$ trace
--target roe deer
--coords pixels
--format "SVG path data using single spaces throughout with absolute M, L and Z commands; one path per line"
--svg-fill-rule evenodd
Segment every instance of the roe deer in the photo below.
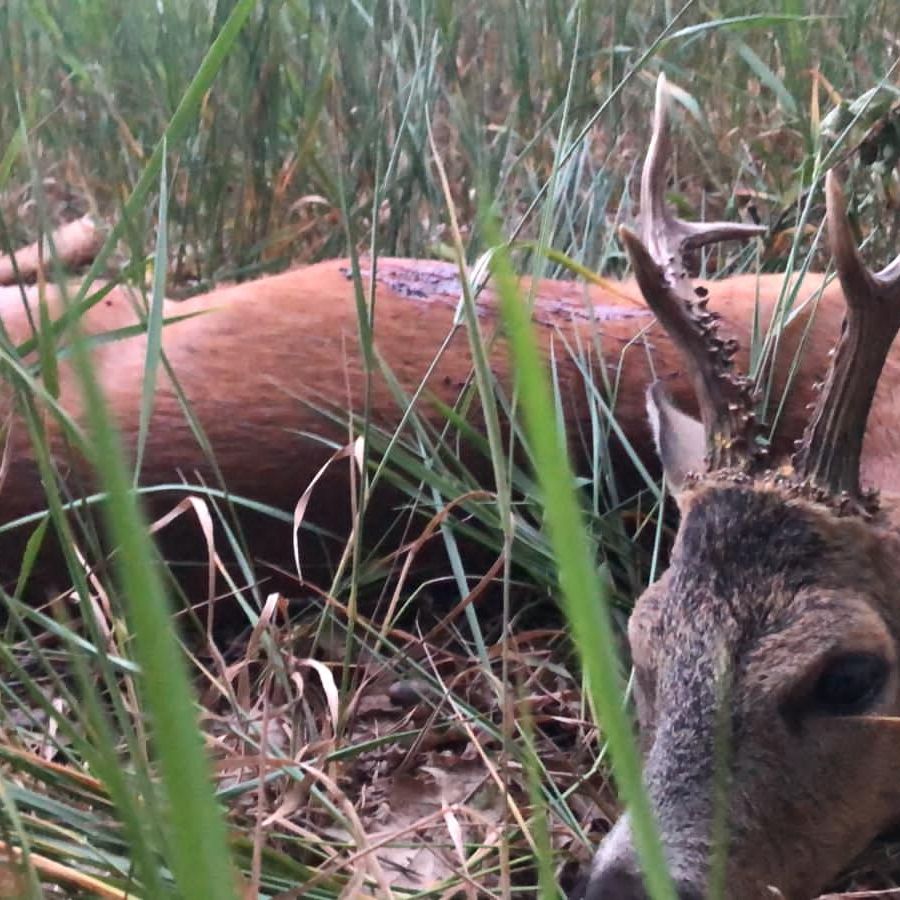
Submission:
M 682 515 L 668 570 L 637 600 L 628 632 L 635 674 L 635 700 L 645 761 L 645 782 L 679 898 L 700 900 L 709 894 L 711 858 L 723 859 L 724 894 L 730 900 L 813 897 L 883 830 L 900 819 L 900 681 L 897 670 L 900 633 L 900 520 L 895 499 L 862 486 L 860 475 L 863 441 L 876 387 L 900 324 L 900 257 L 877 275 L 865 269 L 853 239 L 842 193 L 833 170 L 826 176 L 826 221 L 830 247 L 846 303 L 846 315 L 826 382 L 791 461 L 765 456 L 756 440 L 752 382 L 734 373 L 733 348 L 716 336 L 716 317 L 707 311 L 705 292 L 691 287 L 681 259 L 686 248 L 738 235 L 731 231 L 680 222 L 663 206 L 663 167 L 668 153 L 667 88 L 661 77 L 651 142 L 641 184 L 641 237 L 621 229 L 642 294 L 681 352 L 699 404 L 699 423 L 676 409 L 658 384 L 648 393 L 648 406 L 662 463 Z M 599 847 L 585 892 L 587 900 L 643 900 L 645 893 L 626 813 Z
M 177 319 L 163 329 L 163 351 L 217 463 L 213 466 L 183 408 L 182 401 L 167 373 L 160 373 L 141 472 L 141 485 L 219 484 L 219 475 L 232 494 L 288 511 L 330 456 L 334 445 L 348 442 L 348 409 L 362 411 L 365 380 L 350 262 L 338 259 L 227 287 L 181 302 L 166 303 L 165 316 Z M 654 456 L 642 398 L 654 374 L 666 379 L 674 400 L 688 411 L 696 407 L 673 341 L 654 322 L 633 279 L 587 285 L 545 279 L 535 286 L 534 318 L 546 353 L 556 339 L 555 365 L 562 387 L 563 409 L 575 449 L 592 429 L 591 388 L 564 347 L 592 347 L 598 330 L 607 363 L 619 370 L 614 412 L 624 434 L 648 462 Z M 453 322 L 460 289 L 455 266 L 437 261 L 382 259 L 361 266 L 366 291 L 374 278 L 374 342 L 378 354 L 408 397 L 428 378 L 417 404 L 420 414 L 438 423 L 443 419 L 432 400 L 453 404 L 472 367 L 467 338 Z M 775 390 L 782 391 L 796 346 L 805 332 L 804 354 L 776 434 L 772 452 L 783 453 L 802 432 L 814 378 L 824 370 L 844 312 L 840 285 L 809 273 L 798 287 L 800 302 L 821 292 L 816 314 L 807 332 L 812 303 L 792 322 L 783 339 L 775 376 Z M 137 336 L 96 343 L 93 350 L 97 375 L 128 448 L 137 444 L 147 340 Z M 900 427 L 900 359 L 891 359 L 876 397 L 864 462 L 865 478 L 900 490 L 900 474 L 892 455 Z M 771 317 L 783 285 L 783 275 L 739 276 L 706 285 L 715 296 L 724 337 L 748 345 L 750 320 L 756 303 L 763 323 Z M 47 507 L 44 491 L 24 424 L 14 420 L 6 450 L 7 475 L 0 483 L 0 525 Z M 0 289 L 0 317 L 11 340 L 5 354 L 32 341 L 34 328 L 64 315 L 60 290 L 47 287 L 47 315 L 38 314 L 36 287 Z M 338 466 L 317 484 L 305 520 L 346 535 L 350 506 L 346 468 Z M 88 334 L 100 335 L 140 323 L 140 306 L 128 287 L 116 287 L 93 303 L 80 321 Z M 291 560 L 290 525 L 258 516 L 246 528 L 251 548 L 269 559 Z M 90 489 L 90 469 L 61 436 L 54 416 L 46 420 L 58 468 L 75 494 Z M 404 415 L 383 372 L 375 371 L 369 402 L 375 423 L 394 429 Z M 82 420 L 78 390 L 67 362 L 60 363 L 60 407 L 77 422 Z M 489 287 L 479 297 L 480 322 L 487 331 L 495 326 L 495 298 Z M 510 386 L 508 364 L 502 342 L 497 342 L 490 362 L 501 385 Z M 14 406 L 10 391 L 0 391 L 0 423 L 6 423 Z M 24 359 L 39 384 L 41 375 L 35 352 Z M 4 545 L 3 565 L 15 564 L 16 554 Z M 20 259 L 31 266 L 40 255 L 29 249 Z M 64 347 L 68 330 L 60 328 L 53 341 Z M 321 414 L 322 408 L 340 411 L 338 422 Z M 169 496 L 155 512 L 173 505 Z M 31 527 L 15 529 L 26 538 Z

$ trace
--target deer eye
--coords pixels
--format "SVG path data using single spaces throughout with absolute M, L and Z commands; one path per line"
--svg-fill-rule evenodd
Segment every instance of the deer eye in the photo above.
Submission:
M 836 658 L 829 662 L 818 678 L 813 689 L 812 699 L 818 712 L 828 715 L 838 716 L 857 715 L 862 713 L 877 700 L 886 682 L 888 674 L 888 664 L 882 657 L 868 653 L 851 653 Z

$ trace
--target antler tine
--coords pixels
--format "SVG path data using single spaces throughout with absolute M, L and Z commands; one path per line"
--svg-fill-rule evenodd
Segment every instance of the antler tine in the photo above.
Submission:
M 685 251 L 724 240 L 746 240 L 765 232 L 765 226 L 726 222 L 695 223 L 682 220 L 672 215 L 666 203 L 667 166 L 672 153 L 669 114 L 671 91 L 664 73 L 657 80 L 653 129 L 641 179 L 641 230 L 643 239 L 653 258 L 660 262 L 673 253 L 680 259 Z
M 764 232 L 763 227 L 722 222 L 690 224 L 673 216 L 665 203 L 666 165 L 671 153 L 668 113 L 670 93 L 665 77 L 661 74 L 657 86 L 653 131 L 641 180 L 641 229 L 643 240 L 626 227 L 620 227 L 619 234 L 630 256 L 637 281 L 646 301 L 683 355 L 698 401 L 707 439 L 707 463 L 710 470 L 749 465 L 760 451 L 754 440 L 754 423 L 752 409 L 752 383 L 732 372 L 732 358 L 736 349 L 736 343 L 722 341 L 716 334 L 716 315 L 706 310 L 706 301 L 699 290 L 694 290 L 686 274 L 683 257 L 686 250 L 725 239 L 746 239 Z
M 859 478 L 859 467 L 867 419 L 879 378 L 894 339 L 900 327 L 900 255 L 878 273 L 870 272 L 862 261 L 852 233 L 842 189 L 834 172 L 829 170 L 826 177 L 826 217 L 830 246 L 847 305 L 844 323 L 824 388 L 794 460 L 795 467 L 799 474 L 835 494 L 847 493 L 854 499 L 862 499 Z

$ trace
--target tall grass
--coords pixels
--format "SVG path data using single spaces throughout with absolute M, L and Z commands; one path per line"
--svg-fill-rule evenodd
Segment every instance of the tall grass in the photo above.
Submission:
M 41 332 L 42 374 L 0 333 L 2 371 L 23 412 L 47 488 L 47 515 L 33 519 L 21 584 L 49 527 L 63 535 L 75 602 L 31 608 L 16 590 L 7 596 L 0 687 L 0 841 L 21 866 L 12 874 L 19 896 L 40 896 L 40 881 L 53 881 L 74 896 L 299 896 L 436 896 L 452 888 L 554 896 L 569 858 L 582 858 L 616 804 L 606 786 L 606 736 L 622 791 L 635 803 L 655 898 L 670 895 L 652 829 L 641 831 L 637 762 L 629 742 L 616 645 L 622 614 L 653 572 L 664 530 L 658 489 L 635 455 L 638 493 L 617 482 L 607 460 L 615 382 L 602 346 L 556 348 L 576 360 L 590 386 L 592 422 L 577 496 L 550 422 L 558 417 L 560 386 L 532 359 L 526 322 L 511 290 L 504 289 L 507 323 L 520 367 L 521 391 L 505 396 L 490 374 L 488 343 L 469 297 L 460 298 L 477 371 L 439 430 L 410 411 L 404 429 L 385 434 L 363 415 L 353 423 L 364 438 L 359 503 L 384 479 L 401 489 L 441 536 L 449 567 L 422 585 L 386 572 L 367 552 L 378 536 L 356 531 L 328 589 L 295 611 L 231 583 L 247 614 L 249 637 L 226 651 L 211 634 L 170 627 L 167 574 L 149 547 L 134 485 L 78 337 L 69 346 L 89 398 L 90 437 L 58 411 L 54 370 L 59 324 Z M 0 7 L 0 246 L 17 246 L 58 220 L 87 210 L 116 225 L 94 272 L 149 286 L 143 435 L 161 365 L 159 298 L 334 255 L 369 254 L 453 257 L 462 270 L 510 238 L 516 269 L 558 276 L 584 269 L 619 275 L 626 266 L 613 227 L 632 213 L 629 193 L 648 135 L 652 81 L 661 69 L 684 88 L 673 202 L 714 216 L 748 206 L 786 231 L 761 258 L 752 252 L 710 256 L 701 265 L 718 273 L 814 260 L 815 244 L 803 227 L 817 203 L 824 111 L 841 109 L 844 149 L 896 99 L 889 73 L 900 16 L 892 2 L 563 3 L 552 0 L 455 3 L 448 0 L 193 0 L 125 5 L 107 0 L 10 0 Z M 108 516 L 97 521 L 57 471 L 45 428 L 47 410 L 102 474 Z M 873 217 L 897 143 L 889 128 L 873 149 L 880 167 L 856 166 L 862 221 Z M 399 791 L 412 770 L 419 795 L 434 791 L 438 809 L 401 820 L 397 802 L 376 803 L 359 785 Z M 372 338 L 368 299 L 357 277 L 359 333 L 367 365 L 393 384 L 399 408 L 412 409 Z M 359 711 L 387 697 L 386 679 L 411 691 L 428 719 Z M 99 556 L 99 530 L 119 548 L 115 578 L 86 578 L 75 548 Z M 447 855 L 399 856 L 403 843 L 433 827 L 440 821 Z M 461 735 L 489 774 L 489 786 L 456 795 L 471 759 L 457 749 Z M 232 530 L 229 506 L 243 502 L 212 486 L 203 495 L 210 517 Z M 483 544 L 498 560 L 488 573 L 472 571 L 459 539 Z M 463 465 L 455 449 L 461 440 L 481 450 L 490 478 Z M 394 870 L 419 866 L 438 872 L 426 888 L 398 880 Z M 550 600 L 561 587 L 581 663 Z M 70 320 L 104 295 L 88 285 L 73 298 Z M 486 412 L 487 436 L 474 433 L 463 412 L 473 403 Z M 250 581 L 254 572 L 237 530 L 227 531 Z M 500 611 L 477 605 L 492 582 L 499 582 Z M 884 221 L 877 240 L 891 243 L 899 223 Z M 869 107 L 843 107 L 878 84 Z M 387 807 L 394 833 L 386 839 L 377 826 Z M 504 285 L 509 263 L 506 249 L 495 257 Z M 649 553 L 634 536 L 657 534 Z M 351 411 L 323 409 L 344 423 Z M 444 514 L 457 501 L 465 515 Z
M 425 115 L 433 115 L 462 221 L 475 227 L 473 188 L 483 191 L 512 224 L 550 177 L 559 138 L 556 130 L 574 50 L 576 7 L 543 0 L 460 6 L 442 2 L 307 2 L 260 3 L 209 92 L 186 140 L 171 143 L 171 272 L 188 284 L 339 254 L 346 250 L 338 190 L 343 179 L 352 233 L 368 244 L 376 189 L 381 200 L 375 215 L 379 247 L 386 254 L 427 255 L 444 244 L 442 202 L 429 159 Z M 127 12 L 97 0 L 77 4 L 12 0 L 0 12 L 4 84 L 23 98 L 25 121 L 39 137 L 44 176 L 56 179 L 60 208 L 91 206 L 117 222 L 120 204 L 138 180 L 232 2 L 147 5 Z M 716 140 L 702 126 L 688 135 L 700 152 L 682 154 L 684 172 L 700 169 L 725 198 L 732 178 L 787 207 L 796 199 L 798 168 L 808 163 L 816 137 L 815 109 L 833 103 L 835 91 L 853 99 L 886 72 L 895 13 L 891 5 L 821 2 L 802 6 L 727 1 L 701 11 L 694 3 L 654 57 L 652 67 L 664 64 L 676 83 L 689 84 L 702 123 L 721 129 Z M 620 257 L 608 228 L 607 203 L 617 204 L 646 127 L 648 71 L 628 82 L 618 99 L 568 160 L 553 217 L 553 247 L 597 269 Z M 574 127 L 586 122 L 659 34 L 680 5 L 614 4 L 608 13 L 587 3 L 571 98 Z M 134 255 L 151 243 L 151 205 L 131 212 L 125 224 Z M 8 143 L 20 123 L 15 105 L 8 101 L 0 112 L 0 132 Z M 18 241 L 36 226 L 32 205 L 8 219 Z M 475 228 L 469 248 L 473 260 L 481 248 Z M 814 82 L 820 87 L 818 107 L 809 103 Z M 27 185 L 20 158 L 15 183 Z M 524 237 L 538 224 L 532 215 Z

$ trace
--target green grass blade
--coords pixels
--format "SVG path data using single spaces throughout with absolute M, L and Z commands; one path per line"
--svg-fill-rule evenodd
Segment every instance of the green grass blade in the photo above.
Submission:
M 109 532 L 119 549 L 115 567 L 134 636 L 135 654 L 143 673 L 138 682 L 148 713 L 162 777 L 162 792 L 169 810 L 168 835 L 172 869 L 182 897 L 233 900 L 235 884 L 221 811 L 215 801 L 186 668 L 172 625 L 172 610 L 160 578 L 146 523 L 137 504 L 118 437 L 83 344 L 76 331 L 73 341 L 73 357 L 84 391 L 96 465 L 108 498 L 104 512 Z
M 675 895 L 641 777 L 640 762 L 623 701 L 623 689 L 609 609 L 607 590 L 595 567 L 583 517 L 574 490 L 574 479 L 561 435 L 556 427 L 552 396 L 532 328 L 530 317 L 518 294 L 515 278 L 507 254 L 500 248 L 492 256 L 492 268 L 519 382 L 521 406 L 543 495 L 545 517 L 557 563 L 563 605 L 586 673 L 590 692 L 608 741 L 617 783 L 631 815 L 636 846 L 653 900 L 674 900 Z M 498 237 L 495 226 L 485 220 L 486 233 Z
M 134 484 L 138 484 L 154 404 L 159 367 L 162 350 L 162 332 L 168 252 L 167 234 L 168 226 L 168 193 L 165 138 L 160 167 L 159 190 L 159 208 L 157 228 L 157 241 L 154 259 L 153 282 L 147 326 L 147 344 L 142 391 L 138 435 L 135 455 Z

